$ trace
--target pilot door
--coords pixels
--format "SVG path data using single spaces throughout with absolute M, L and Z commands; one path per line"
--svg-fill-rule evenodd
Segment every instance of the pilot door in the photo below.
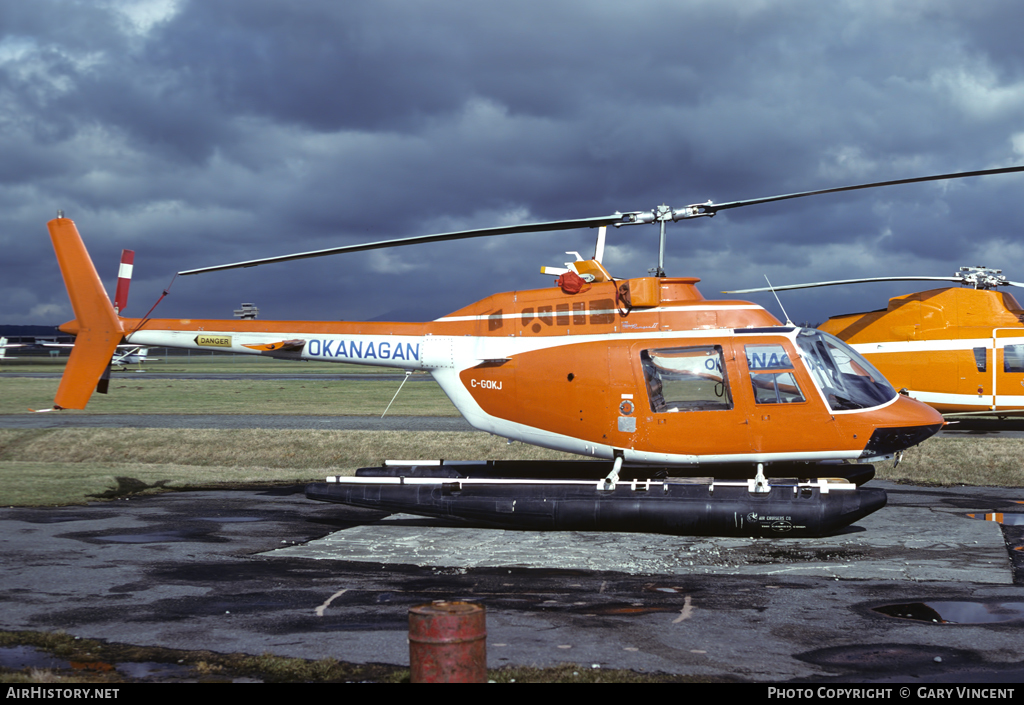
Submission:
M 825 451 L 839 447 L 840 432 L 832 411 L 826 407 L 822 390 L 834 391 L 829 384 L 849 363 L 849 359 L 841 356 L 839 351 L 823 345 L 810 362 L 797 355 L 792 341 L 785 337 L 772 338 L 761 336 L 756 339 L 739 337 L 736 344 L 745 381 L 739 390 L 740 398 L 750 411 L 749 418 L 752 451 L 759 454 L 791 452 L 797 449 L 808 452 Z M 806 365 L 812 363 L 821 380 L 816 385 Z

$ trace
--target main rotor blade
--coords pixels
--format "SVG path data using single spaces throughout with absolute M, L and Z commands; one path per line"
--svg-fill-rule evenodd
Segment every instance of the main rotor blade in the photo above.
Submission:
M 817 195 L 904 184 L 1019 172 L 1024 172 L 1024 165 L 1003 168 L 944 174 L 832 188 L 715 204 L 710 202 L 674 209 L 663 206 L 650 211 L 638 211 L 591 218 L 555 221 L 471 230 L 395 239 L 252 260 L 177 272 L 181 276 L 208 272 L 250 267 L 279 262 L 425 243 L 509 234 L 589 228 L 612 225 L 617 226 L 672 221 L 711 216 L 722 210 Z M 814 286 L 829 285 L 822 283 Z
M 478 229 L 396 239 L 326 249 L 226 264 L 177 272 L 181 276 L 201 273 L 239 268 L 252 267 L 266 264 L 345 253 L 349 253 L 424 243 L 510 234 L 599 227 L 623 222 L 630 214 L 617 213 L 608 216 Z
M 887 181 L 801 192 L 790 194 L 716 204 L 711 203 L 692 206 L 703 210 L 703 214 L 712 215 L 721 210 L 817 195 L 905 184 L 933 181 L 947 180 L 977 176 L 1024 172 L 1024 166 L 1015 166 L 1003 168 L 944 174 Z
M 766 287 L 727 291 L 721 292 L 729 294 L 745 294 L 772 291 L 795 290 L 808 288 L 861 283 L 891 281 L 949 281 L 962 283 L 963 279 L 956 277 L 937 277 L 911 276 L 909 277 L 881 277 L 831 281 L 782 286 Z

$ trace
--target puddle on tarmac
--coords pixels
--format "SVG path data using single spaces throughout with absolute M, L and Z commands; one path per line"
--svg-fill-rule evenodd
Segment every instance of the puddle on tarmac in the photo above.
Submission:
M 196 537 L 192 534 L 179 530 L 171 530 L 173 531 L 132 534 L 110 535 L 95 537 L 95 541 L 100 542 L 137 544 L 135 543 L 152 543 L 175 542 L 195 541 Z
M 958 601 L 936 601 L 932 602 L 902 603 L 877 607 L 872 610 L 887 616 L 917 621 L 946 624 L 985 624 L 1018 621 L 1024 619 L 1024 602 L 980 602 Z
M 644 585 L 643 590 L 649 592 L 657 592 L 673 594 L 678 594 L 683 590 L 679 587 L 661 584 L 656 584 L 655 583 Z
M 608 605 L 606 606 L 591 607 L 587 611 L 594 614 L 607 615 L 636 615 L 671 612 L 672 613 L 678 612 L 680 608 L 677 606 L 653 606 L 631 605 Z
M 966 515 L 970 518 L 979 519 L 989 521 L 993 521 L 1005 525 L 1024 525 L 1024 514 L 1020 513 L 1008 513 L 999 512 L 995 513 L 970 513 Z
M 152 662 L 129 662 L 117 664 L 117 670 L 127 677 L 135 679 L 147 679 L 152 678 L 165 679 L 169 678 L 176 679 L 183 679 L 192 677 L 192 668 L 183 665 Z
M 109 663 L 101 661 L 70 661 L 56 657 L 46 652 L 30 646 L 0 647 L 0 667 L 16 671 L 30 669 L 103 673 L 116 671 L 130 679 L 143 681 L 153 679 L 161 681 L 191 679 L 195 677 L 190 666 L 155 662 L 135 662 Z M 254 679 L 246 679 L 257 683 Z
M 43 669 L 67 669 L 71 667 L 67 660 L 56 658 L 50 654 L 30 646 L 0 647 L 0 667 L 16 670 L 22 670 L 26 668 Z
M 225 523 L 250 522 L 262 521 L 265 519 L 261 517 L 248 517 L 242 516 L 240 517 L 199 517 L 196 519 L 203 521 L 213 521 Z

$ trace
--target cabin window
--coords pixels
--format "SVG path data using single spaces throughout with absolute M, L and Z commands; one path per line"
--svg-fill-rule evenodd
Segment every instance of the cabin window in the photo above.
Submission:
M 793 374 L 793 366 L 788 354 L 781 345 L 746 345 L 745 349 L 747 362 L 756 404 L 805 402 L 805 399 Z
M 973 352 L 978 372 L 985 373 L 987 368 L 986 359 L 987 348 L 983 347 L 974 347 Z
M 690 347 L 643 350 L 640 356 L 652 412 L 663 413 L 708 410 L 725 410 L 733 408 L 721 346 L 698 346 Z
M 558 304 L 556 307 L 556 323 L 560 326 L 565 326 L 569 325 L 569 304 Z
M 580 301 L 572 303 L 572 322 L 574 326 L 586 325 L 586 302 Z
M 1024 372 L 1024 345 L 1006 345 L 1004 349 L 1003 366 L 1004 372 L 1017 373 Z

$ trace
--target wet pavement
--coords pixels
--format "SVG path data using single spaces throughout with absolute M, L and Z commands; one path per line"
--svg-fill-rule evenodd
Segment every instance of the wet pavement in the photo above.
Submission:
M 1024 491 L 995 488 L 921 488 L 873 482 L 889 491 L 889 505 L 839 535 L 823 539 L 722 539 L 630 534 L 520 532 L 464 528 L 402 515 L 391 516 L 306 500 L 300 488 L 174 493 L 73 507 L 0 509 L 0 629 L 65 632 L 130 644 L 407 665 L 407 609 L 437 599 L 478 601 L 486 607 L 488 666 L 576 664 L 759 681 L 885 681 L 889 680 L 1017 682 L 1024 674 L 1021 605 L 1024 601 L 1023 526 L 966 516 L 1019 512 Z M 941 612 L 954 602 L 971 623 L 942 623 Z M 917 615 L 940 614 L 939 621 L 899 616 L 901 609 Z

